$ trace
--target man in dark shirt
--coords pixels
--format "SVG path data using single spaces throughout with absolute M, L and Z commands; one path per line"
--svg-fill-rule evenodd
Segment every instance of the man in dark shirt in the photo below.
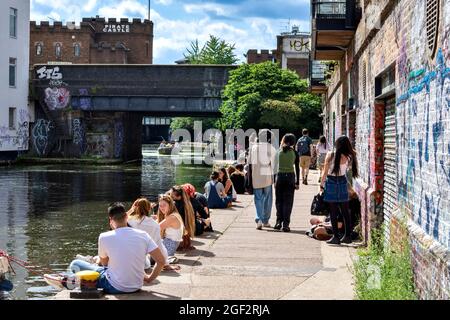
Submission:
M 230 178 L 233 184 L 233 186 L 237 194 L 245 194 L 245 176 L 243 171 L 244 167 L 242 164 L 239 164 L 235 166 L 236 170 L 236 171 L 231 174 Z
M 312 139 L 309 136 L 309 134 L 308 129 L 303 129 L 302 133 L 303 135 L 297 142 L 296 150 L 300 158 L 300 168 L 301 166 L 303 184 L 306 185 L 308 184 L 307 180 L 311 163 L 311 151 L 313 143 Z

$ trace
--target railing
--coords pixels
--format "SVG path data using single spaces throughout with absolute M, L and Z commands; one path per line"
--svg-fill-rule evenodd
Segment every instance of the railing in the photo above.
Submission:
M 331 19 L 345 19 L 347 11 L 347 1 L 322 1 L 313 1 L 312 6 L 313 18 Z

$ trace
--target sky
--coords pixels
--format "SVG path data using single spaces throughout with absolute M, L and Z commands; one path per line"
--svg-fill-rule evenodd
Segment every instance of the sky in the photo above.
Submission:
M 310 0 L 158 0 L 151 0 L 151 19 L 154 24 L 154 46 L 153 51 L 155 64 L 172 64 L 177 60 L 183 58 L 183 54 L 190 45 L 191 41 L 198 39 L 201 45 L 209 38 L 210 33 L 236 45 L 236 53 L 241 62 L 245 61 L 244 53 L 251 49 L 276 49 L 276 36 L 282 32 L 288 31 L 294 25 L 299 26 L 301 31 L 310 31 Z M 31 0 L 31 20 L 38 21 L 75 21 L 78 25 L 83 17 L 93 17 L 97 15 L 107 18 L 139 18 L 143 19 L 148 17 L 148 0 Z

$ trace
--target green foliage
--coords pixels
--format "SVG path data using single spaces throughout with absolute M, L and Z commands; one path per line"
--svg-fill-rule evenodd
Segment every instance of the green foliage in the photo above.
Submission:
M 311 137 L 319 137 L 322 132 L 322 120 L 320 117 L 322 110 L 321 102 L 320 98 L 316 95 L 309 93 L 302 93 L 292 97 L 292 101 L 301 109 L 301 113 L 298 119 L 298 125 L 302 126 L 298 133 L 304 128 L 308 128 Z
M 384 245 L 383 231 L 376 231 L 372 237 L 372 241 L 368 248 L 358 250 L 358 258 L 354 265 L 355 288 L 357 299 L 362 300 L 416 300 L 417 296 L 414 289 L 413 273 L 411 265 L 410 246 L 407 240 L 401 245 L 401 249 L 394 251 Z M 379 281 L 372 282 L 377 276 L 374 270 L 379 270 Z M 374 283 L 379 284 L 374 286 Z
M 194 128 L 194 121 L 202 121 L 202 127 L 203 131 L 204 131 L 211 128 L 217 128 L 217 124 L 218 119 L 214 118 L 202 118 L 184 117 L 180 117 L 178 118 L 174 118 L 170 126 L 172 130 L 181 129 L 186 129 L 190 131 L 191 132 L 193 132 Z
M 189 64 L 224 64 L 229 65 L 234 64 L 239 61 L 234 52 L 235 50 L 235 45 L 227 43 L 226 41 L 212 35 L 210 35 L 210 39 L 201 47 L 198 40 L 191 42 L 190 47 L 186 49 L 184 56 L 188 61 Z M 176 118 L 171 122 L 171 130 L 182 129 L 186 129 L 192 132 L 194 128 L 194 121 L 202 121 L 203 131 L 212 128 L 218 128 L 221 119 L 211 118 L 202 118 L 182 117 L 180 118 Z
M 304 127 L 308 127 L 313 133 L 315 128 L 318 133 L 322 126 L 320 116 L 321 110 L 320 97 L 307 93 L 308 85 L 307 80 L 301 80 L 295 72 L 281 69 L 277 64 L 269 62 L 258 64 L 244 64 L 230 73 L 230 78 L 223 95 L 223 103 L 220 109 L 222 114 L 221 125 L 221 130 L 241 128 L 245 129 L 278 128 L 284 131 L 294 131 L 299 132 Z
M 230 44 L 225 41 L 211 34 L 209 39 L 201 49 L 198 40 L 191 42 L 190 47 L 186 49 L 184 56 L 189 62 L 189 64 L 224 64 L 228 65 L 235 64 L 239 60 L 234 52 L 235 50 L 235 44 Z
M 258 121 L 258 124 L 262 127 L 268 127 L 283 128 L 288 131 L 296 131 L 298 124 L 298 120 L 302 111 L 293 101 L 268 100 L 263 102 L 261 106 L 261 116 Z

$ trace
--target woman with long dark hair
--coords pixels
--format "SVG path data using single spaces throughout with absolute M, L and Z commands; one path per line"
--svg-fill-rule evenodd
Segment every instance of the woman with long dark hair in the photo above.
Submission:
M 349 196 L 347 184 L 348 184 L 346 174 L 351 168 L 352 176 L 355 178 L 359 176 L 358 171 L 358 164 L 356 154 L 350 142 L 349 137 L 342 136 L 335 141 L 335 151 L 327 153 L 324 169 L 322 175 L 321 189 L 324 189 L 324 200 L 330 204 L 330 216 L 333 232 L 333 237 L 327 242 L 330 244 L 351 243 L 351 231 L 352 223 L 349 208 Z M 345 234 L 341 240 L 338 229 L 338 217 L 340 211 L 344 219 L 345 229 Z
M 280 150 L 276 154 L 274 167 L 276 171 L 275 192 L 276 200 L 277 220 L 274 229 L 278 230 L 282 229 L 285 233 L 290 231 L 289 224 L 293 206 L 295 189 L 299 189 L 299 179 L 300 175 L 299 162 L 299 155 L 294 149 L 296 142 L 296 137 L 292 134 L 287 134 L 282 138 Z

